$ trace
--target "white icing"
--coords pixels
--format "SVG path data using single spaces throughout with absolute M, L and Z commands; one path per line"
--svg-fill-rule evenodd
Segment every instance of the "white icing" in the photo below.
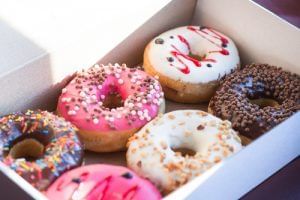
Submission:
M 233 41 L 226 36 L 212 29 L 202 29 L 210 34 L 206 34 L 200 31 L 196 32 L 189 30 L 187 25 L 167 31 L 156 37 L 151 41 L 148 56 L 151 64 L 157 72 L 174 80 L 180 80 L 185 82 L 197 84 L 198 83 L 206 83 L 217 79 L 229 73 L 233 69 L 235 69 L 240 62 L 237 49 Z M 191 73 L 187 74 L 182 73 L 179 69 L 183 69 L 184 65 L 171 54 L 171 51 L 174 51 L 173 45 L 181 52 L 188 55 L 189 51 L 187 47 L 178 37 L 178 35 L 182 36 L 187 40 L 190 45 L 190 49 L 192 54 L 203 56 L 207 54 L 206 59 L 212 59 L 216 60 L 216 63 L 208 61 L 201 61 L 201 67 L 196 67 L 194 63 L 182 57 L 180 57 L 189 68 Z M 218 36 L 208 30 L 212 30 L 227 39 L 228 43 L 226 49 L 229 53 L 229 55 L 223 55 L 220 53 L 208 53 L 211 51 L 217 51 L 222 49 L 221 45 L 222 43 L 220 39 L 213 37 Z M 163 39 L 164 43 L 162 44 L 154 44 L 157 38 Z M 167 57 L 173 57 L 174 61 L 170 63 L 167 59 Z M 198 30 L 199 30 L 199 26 L 189 26 Z M 211 64 L 213 67 L 207 67 L 207 64 Z M 169 38 L 173 35 L 173 39 Z M 175 65 L 173 67 L 169 64 Z
M 231 123 L 228 121 L 223 121 L 205 112 L 196 110 L 179 110 L 162 115 L 153 120 L 145 126 L 134 136 L 130 140 L 127 155 L 127 162 L 128 166 L 142 176 L 148 178 L 160 188 L 170 190 L 175 189 L 174 183 L 183 184 L 192 179 L 196 176 L 204 172 L 219 161 L 223 160 L 234 153 L 240 150 L 242 147 L 240 140 L 235 131 L 231 129 Z M 193 156 L 185 157 L 176 154 L 171 148 L 180 148 L 191 148 L 197 153 Z M 178 166 L 170 171 L 170 166 Z M 204 129 L 200 130 L 199 125 L 203 125 Z

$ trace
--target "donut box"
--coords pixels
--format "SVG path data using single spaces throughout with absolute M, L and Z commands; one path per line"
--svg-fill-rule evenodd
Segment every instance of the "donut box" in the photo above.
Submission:
M 77 22 L 84 24 L 84 20 L 89 20 L 93 27 L 83 26 L 83 30 L 79 30 L 68 37 L 68 30 L 62 30 L 60 41 L 67 40 L 65 44 L 61 46 L 57 45 L 52 37 L 60 37 L 56 35 L 48 36 L 56 45 L 51 46 L 46 41 L 47 51 L 35 44 L 29 39 L 19 35 L 8 23 L 18 25 L 18 20 L 11 17 L 7 24 L 0 29 L 10 33 L 10 43 L 17 42 L 26 47 L 25 57 L 20 60 L 20 49 L 14 49 L 12 44 L 7 46 L 12 53 L 7 55 L 12 59 L 3 60 L 12 68 L 0 71 L 0 82 L 2 90 L 2 98 L 0 98 L 0 114 L 3 115 L 15 111 L 38 108 L 54 111 L 56 106 L 57 100 L 62 88 L 71 79 L 74 72 L 82 68 L 87 68 L 94 63 L 125 63 L 129 66 L 135 66 L 141 63 L 143 51 L 148 42 L 157 35 L 174 27 L 191 24 L 196 25 L 206 25 L 216 28 L 232 38 L 238 47 L 242 64 L 246 64 L 254 62 L 267 63 L 282 67 L 287 70 L 300 74 L 298 50 L 300 46 L 299 29 L 289 24 L 253 2 L 249 1 L 203 0 L 172 0 L 167 0 L 156 3 L 147 3 L 150 8 L 146 9 L 144 3 L 135 2 L 136 7 L 128 10 L 148 10 L 137 17 L 133 15 L 116 14 L 109 20 L 96 20 L 95 17 L 105 17 L 100 14 L 91 15 Z M 168 195 L 164 199 L 235 199 L 239 198 L 273 174 L 293 159 L 298 156 L 300 152 L 299 143 L 300 139 L 299 130 L 300 113 L 298 112 L 288 119 L 248 145 L 239 152 L 225 161 L 218 164 L 204 174 Z M 10 197 L 26 199 L 46 199 L 43 195 L 10 169 L 0 162 L 0 178 L 1 193 Z M 101 163 L 120 165 L 126 165 L 125 152 L 104 154 L 85 152 L 84 164 Z M 181 109 L 196 109 L 207 110 L 207 104 L 182 104 L 167 101 L 166 112 Z M 123 4 L 111 1 L 115 9 L 122 9 Z M 60 16 L 64 22 L 68 22 L 66 16 Z M 72 26 L 74 22 L 70 21 L 70 30 L 76 30 Z M 121 23 L 120 20 L 125 17 L 129 20 Z M 46 38 L 36 36 L 32 33 L 37 39 L 44 40 Z M 92 6 L 100 9 L 100 5 L 96 4 Z M 20 62 L 9 62 L 15 59 Z M 52 18 L 44 18 L 52 22 Z M 75 7 L 70 13 L 75 12 Z M 113 24 L 118 24 L 117 29 Z M 29 30 L 19 26 L 23 30 Z M 10 9 L 7 4 L 5 8 Z

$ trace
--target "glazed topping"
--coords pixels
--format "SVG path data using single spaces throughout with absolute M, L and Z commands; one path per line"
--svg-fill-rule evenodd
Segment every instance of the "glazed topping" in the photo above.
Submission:
M 28 110 L 27 112 L 8 115 L 0 118 L 0 160 L 14 170 L 25 179 L 38 189 L 43 190 L 57 177 L 64 171 L 80 164 L 81 162 L 83 152 L 83 148 L 76 134 L 76 129 L 68 122 L 46 111 L 32 111 Z M 42 147 L 41 155 L 37 154 L 38 148 L 35 146 L 31 147 L 28 145 L 35 145 L 38 144 Z M 12 150 L 18 146 L 21 148 L 12 153 Z M 36 157 L 28 157 L 26 156 L 39 155 Z M 24 155 L 24 157 L 18 157 L 18 155 Z
M 270 129 L 284 120 L 300 109 L 300 79 L 299 75 L 284 71 L 280 68 L 264 64 L 250 64 L 243 69 L 235 72 L 227 77 L 211 101 L 210 106 L 214 114 L 224 119 L 228 119 L 233 123 L 233 127 L 237 129 L 241 133 L 251 138 L 255 138 Z M 275 101 L 274 105 L 268 105 L 268 99 Z M 267 104 L 265 105 L 258 105 L 260 104 Z M 262 103 L 259 103 L 260 99 Z
M 184 184 L 188 181 L 203 173 L 217 163 L 225 159 L 229 156 L 241 149 L 241 142 L 235 131 L 231 130 L 231 125 L 229 121 L 223 121 L 205 112 L 196 110 L 179 110 L 161 115 L 153 120 L 145 126 L 137 133 L 131 137 L 128 143 L 127 160 L 128 166 L 136 171 L 140 175 L 148 178 L 157 185 L 161 189 L 165 192 L 169 192 Z M 186 151 L 177 151 L 180 149 Z
M 190 26 L 185 26 L 168 31 L 160 35 L 153 40 L 153 44 L 149 50 L 149 60 L 152 66 L 160 73 L 176 80 L 178 78 L 184 81 L 195 83 L 212 81 L 217 79 L 218 77 L 230 72 L 230 70 L 235 68 L 239 63 L 239 58 L 237 50 L 233 42 L 227 37 L 213 29 L 208 27 Z
M 56 181 L 50 187 L 45 194 L 50 200 L 65 199 L 88 200 L 93 200 L 97 199 L 106 200 L 115 199 L 126 200 L 130 199 L 139 200 L 157 200 L 162 198 L 159 193 L 151 183 L 137 176 L 127 168 L 118 166 L 96 164 L 98 165 L 89 165 L 74 169 L 64 174 Z
M 124 130 L 130 128 L 135 128 L 141 126 L 158 114 L 159 106 L 163 101 L 163 94 L 159 82 L 155 79 L 149 76 L 141 70 L 128 68 L 124 65 L 96 65 L 86 71 L 84 70 L 78 74 L 70 83 L 67 87 L 62 90 L 62 94 L 59 100 L 58 110 L 60 114 L 73 123 L 80 129 L 89 130 Z M 110 105 L 115 101 L 114 105 Z

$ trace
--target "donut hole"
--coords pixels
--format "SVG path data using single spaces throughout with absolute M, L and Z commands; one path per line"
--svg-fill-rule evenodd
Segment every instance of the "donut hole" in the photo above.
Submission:
M 192 149 L 184 147 L 176 147 L 178 148 L 173 147 L 171 148 L 175 153 L 179 153 L 179 154 L 184 157 L 187 156 L 193 156 L 197 153 Z
M 113 92 L 113 93 L 108 94 L 103 101 L 103 106 L 109 109 L 114 109 L 119 107 L 123 107 L 124 105 L 123 99 L 122 98 L 120 94 L 118 93 Z
M 12 146 L 9 151 L 9 154 L 12 158 L 17 159 L 23 158 L 28 161 L 32 161 L 37 159 L 41 157 L 42 156 L 44 152 L 44 148 L 45 148 L 43 144 L 37 140 L 32 138 L 27 138 L 25 139 L 20 141 Z
M 257 99 L 251 99 L 249 100 L 251 104 L 254 104 L 259 106 L 260 109 L 261 107 L 261 109 L 265 107 L 278 107 L 280 106 L 279 102 L 274 99 L 270 98 L 259 98 Z
M 189 52 L 188 56 L 199 61 L 203 60 L 204 58 L 205 60 L 206 55 L 200 55 L 194 54 L 191 52 Z

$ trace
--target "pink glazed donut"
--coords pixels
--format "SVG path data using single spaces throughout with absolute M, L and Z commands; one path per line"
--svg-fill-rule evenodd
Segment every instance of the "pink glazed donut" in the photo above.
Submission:
M 45 194 L 51 200 L 60 200 L 75 199 L 79 200 L 83 199 L 88 200 L 94 200 L 98 199 L 105 200 L 112 200 L 116 199 L 121 200 L 129 199 L 134 200 L 156 200 L 161 199 L 161 196 L 157 189 L 148 181 L 139 177 L 135 173 L 124 167 L 109 165 L 95 164 L 97 165 L 91 165 L 85 166 L 69 171 L 56 180 L 48 189 Z
M 74 124 L 79 130 L 80 135 L 85 145 L 86 149 L 97 152 L 111 152 L 125 149 L 128 138 L 142 127 L 149 121 L 158 115 L 158 113 L 164 111 L 164 101 L 162 89 L 158 81 L 141 70 L 129 68 L 124 65 L 121 66 L 117 64 L 113 65 L 101 66 L 97 65 L 85 71 L 79 72 L 75 78 L 64 88 L 58 102 L 57 110 L 58 114 L 62 116 L 67 120 Z

